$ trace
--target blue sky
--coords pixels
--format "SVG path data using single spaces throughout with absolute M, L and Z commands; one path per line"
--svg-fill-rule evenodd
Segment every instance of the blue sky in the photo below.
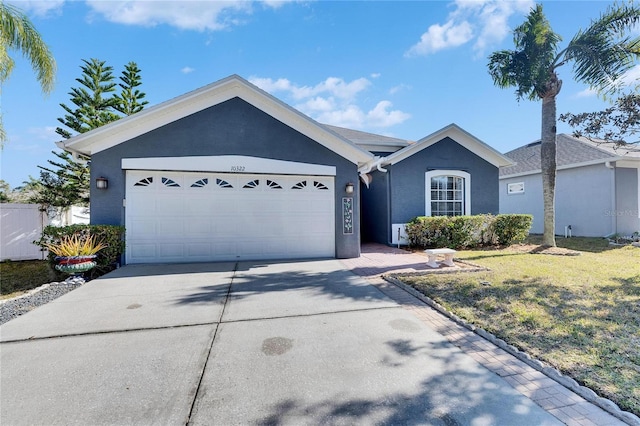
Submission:
M 143 90 L 152 106 L 236 73 L 320 122 L 412 140 L 417 140 L 453 122 L 503 153 L 540 137 L 540 102 L 516 101 L 514 90 L 495 88 L 486 68 L 488 54 L 495 50 L 512 48 L 511 29 L 522 22 L 533 1 L 299 1 L 54 1 L 9 1 L 26 12 L 56 57 L 58 69 L 55 92 L 44 98 L 28 63 L 12 52 L 17 64 L 11 77 L 2 87 L 2 113 L 9 140 L 1 153 L 1 177 L 13 187 L 40 173 L 36 165 L 45 165 L 59 138 L 54 131 L 63 112 L 60 103 L 71 105 L 68 93 L 81 73 L 82 59 L 97 58 L 113 66 L 117 78 L 128 61 L 135 61 L 142 71 Z M 568 41 L 578 29 L 584 28 L 613 2 L 597 1 L 544 1 L 544 10 L 555 31 Z M 570 66 L 559 70 L 564 83 L 558 99 L 558 113 L 597 110 L 605 106 L 588 87 L 572 82 Z M 561 122 L 558 132 L 571 132 Z M 640 77 L 637 67 L 628 78 Z

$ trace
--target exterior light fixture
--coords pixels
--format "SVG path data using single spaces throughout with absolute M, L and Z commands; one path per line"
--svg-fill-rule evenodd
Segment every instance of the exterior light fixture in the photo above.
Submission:
M 106 178 L 102 177 L 98 177 L 97 179 L 96 177 L 96 188 L 99 189 L 107 189 L 108 187 L 108 181 Z
M 354 190 L 354 184 L 350 182 L 351 183 L 347 183 L 345 187 L 345 192 L 348 194 L 353 194 Z

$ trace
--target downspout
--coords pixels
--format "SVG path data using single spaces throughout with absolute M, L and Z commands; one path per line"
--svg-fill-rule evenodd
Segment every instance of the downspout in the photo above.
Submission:
M 389 246 L 392 242 L 392 221 L 391 188 L 391 173 L 389 173 L 385 176 L 387 183 L 386 193 L 387 203 L 387 208 L 386 233 Z
M 617 217 L 616 213 L 617 209 L 616 188 L 616 183 L 615 168 L 615 164 L 610 161 L 606 161 L 604 164 L 607 169 L 611 170 L 610 175 L 610 185 L 611 201 L 612 211 L 610 211 L 611 231 L 610 234 L 617 234 Z

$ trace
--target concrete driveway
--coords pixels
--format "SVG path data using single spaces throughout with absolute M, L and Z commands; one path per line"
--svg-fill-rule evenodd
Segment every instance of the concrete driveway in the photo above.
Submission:
M 206 425 L 355 424 L 530 425 L 559 424 L 556 419 L 454 346 L 363 279 L 346 270 L 338 260 L 264 264 L 253 262 L 177 265 L 126 266 L 0 327 L 1 353 L 0 420 L 3 425 L 36 424 L 183 424 Z

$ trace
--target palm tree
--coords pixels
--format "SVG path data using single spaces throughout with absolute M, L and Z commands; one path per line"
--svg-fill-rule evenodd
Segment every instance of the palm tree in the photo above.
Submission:
M 0 84 L 4 83 L 9 77 L 16 63 L 9 55 L 10 50 L 20 51 L 30 62 L 44 93 L 48 94 L 53 90 L 56 70 L 56 65 L 52 54 L 27 16 L 14 6 L 0 2 Z M 6 134 L 0 120 L 0 146 L 6 139 Z
M 575 79 L 596 89 L 602 94 L 611 94 L 619 89 L 618 78 L 631 68 L 640 55 L 640 37 L 633 38 L 628 35 L 640 21 L 640 9 L 632 5 L 623 4 L 611 7 L 585 30 L 580 30 L 562 51 L 557 48 L 562 38 L 553 31 L 543 12 L 541 5 L 536 5 L 530 12 L 525 22 L 514 30 L 515 50 L 505 50 L 494 52 L 489 58 L 489 72 L 495 85 L 502 88 L 515 87 L 517 99 L 542 100 L 541 162 L 544 210 L 544 224 L 543 245 L 555 246 L 555 202 L 556 158 L 556 98 L 563 85 L 556 70 L 565 64 L 572 63 Z

